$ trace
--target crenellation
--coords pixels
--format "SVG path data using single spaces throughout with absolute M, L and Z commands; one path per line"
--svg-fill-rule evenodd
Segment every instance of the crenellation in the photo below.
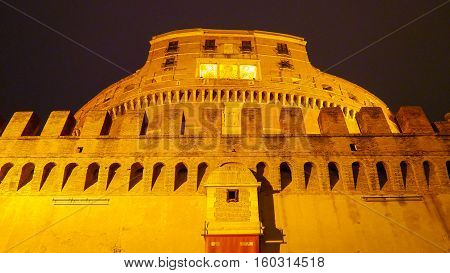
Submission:
M 281 133 L 287 135 L 301 135 L 305 134 L 305 130 L 304 126 L 303 115 L 301 108 L 285 107 L 284 106 L 281 110 L 280 117 L 280 123 Z
M 216 251 L 209 243 L 235 236 L 249 237 L 255 248 L 247 251 L 314 252 L 344 251 L 373 252 L 434 252 L 439 250 L 403 232 L 393 231 L 392 223 L 379 215 L 390 217 L 448 249 L 446 238 L 450 188 L 449 119 L 434 123 L 436 134 L 421 107 L 401 107 L 395 117 L 382 101 L 365 89 L 316 69 L 309 63 L 304 40 L 298 37 L 258 31 L 228 31 L 195 29 L 175 32 L 155 37 L 151 42 L 151 52 L 144 66 L 135 73 L 105 89 L 72 116 L 70 111 L 52 111 L 39 137 L 39 119 L 34 112 L 16 112 L 0 133 L 0 190 L 3 221 L 0 226 L 6 236 L 0 237 L 0 246 L 7 250 L 15 239 L 22 239 L 24 228 L 30 232 L 84 206 L 91 206 L 68 218 L 50 232 L 40 234 L 12 251 L 33 252 L 45 245 L 46 251 L 67 252 L 82 250 L 93 252 L 109 252 L 118 248 L 125 252 Z M 243 38 L 251 40 L 251 53 L 241 53 L 239 49 Z M 216 39 L 214 50 L 204 52 L 205 38 Z M 177 51 L 167 53 L 168 41 L 179 41 Z M 288 54 L 277 54 L 278 43 L 286 44 Z M 33 225 L 23 222 L 32 215 Z M 176 63 L 166 62 L 172 56 L 176 57 Z
M 72 114 L 68 111 L 52 111 L 49 117 L 45 124 L 41 134 L 42 137 L 54 137 L 67 136 L 71 136 L 73 131 L 76 124 L 76 121 Z
M 4 130 L 1 138 L 17 138 L 21 136 L 33 136 L 39 131 L 40 120 L 36 113 L 32 112 L 15 112 L 8 124 Z
M 387 122 L 385 115 L 380 107 L 362 107 L 356 115 L 356 119 L 358 123 L 360 130 L 362 134 L 390 134 L 392 133 Z
M 101 135 L 108 135 L 109 133 L 110 127 L 112 123 L 112 119 L 110 115 L 107 111 L 95 110 L 90 110 L 86 115 L 85 119 L 80 135 L 82 137 L 97 137 Z
M 437 122 L 434 122 L 433 124 L 435 127 L 437 132 L 441 135 L 450 135 L 450 121 L 441 121 Z
M 399 109 L 396 115 L 396 120 L 400 128 L 402 133 L 409 134 L 433 134 L 434 131 L 431 125 L 422 108 L 418 106 L 403 106 L 399 108 Z
M 321 134 L 334 134 L 338 135 L 343 134 L 343 135 L 350 134 L 346 124 L 344 115 L 342 111 L 339 107 L 333 107 L 331 108 L 322 108 L 319 113 L 318 120 L 319 125 Z

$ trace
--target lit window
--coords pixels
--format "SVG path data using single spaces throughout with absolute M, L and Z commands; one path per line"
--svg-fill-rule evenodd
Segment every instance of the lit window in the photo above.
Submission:
M 240 65 L 240 78 L 243 79 L 247 79 L 251 80 L 256 79 L 256 66 L 252 65 Z
M 200 77 L 203 78 L 217 78 L 217 64 L 200 64 Z
M 237 65 L 227 64 L 220 64 L 219 67 L 219 72 L 220 78 L 227 79 L 237 79 L 238 77 L 238 69 Z

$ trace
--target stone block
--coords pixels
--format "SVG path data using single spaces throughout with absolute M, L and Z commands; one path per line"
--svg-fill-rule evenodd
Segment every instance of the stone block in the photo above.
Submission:
M 41 136 L 48 137 L 70 136 L 72 133 L 74 126 L 75 128 L 76 121 L 69 111 L 52 111 L 42 131 Z
M 303 114 L 301 108 L 282 108 L 280 114 L 280 124 L 281 132 L 284 134 L 290 135 L 295 134 L 293 135 L 304 134 L 305 130 Z
M 402 133 L 411 134 L 434 134 L 434 131 L 431 125 L 422 108 L 418 106 L 401 106 L 396 115 L 396 119 Z
M 39 130 L 40 120 L 37 115 L 33 112 L 15 112 L 5 129 L 1 137 L 13 137 L 28 136 L 32 136 L 36 134 Z
M 392 133 L 390 129 L 387 121 L 382 109 L 379 107 L 362 107 L 356 115 L 356 119 L 358 123 L 360 130 L 362 134 L 390 134 Z
M 94 110 L 96 111 L 91 111 L 86 114 L 85 121 L 81 130 L 80 136 L 85 137 L 96 137 L 102 135 L 108 135 L 112 124 L 112 120 L 110 115 L 107 111 L 101 110 Z
M 345 134 L 349 134 L 349 133 L 342 110 L 338 107 L 332 107 L 328 108 L 321 108 L 318 119 L 321 134 L 338 134 L 336 135 Z

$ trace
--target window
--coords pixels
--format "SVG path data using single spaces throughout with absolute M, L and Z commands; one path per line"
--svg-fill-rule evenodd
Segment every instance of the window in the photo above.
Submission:
M 178 163 L 175 167 L 175 176 L 174 187 L 174 191 L 178 190 L 183 184 L 187 182 L 188 176 L 188 170 L 186 166 L 182 163 Z
M 219 67 L 219 74 L 220 78 L 225 79 L 238 79 L 238 67 L 237 65 L 227 64 L 220 64 Z
M 281 60 L 279 64 L 280 68 L 285 68 L 292 69 L 293 67 L 293 66 L 290 62 L 289 60 Z
M 322 88 L 323 90 L 332 91 L 333 89 L 331 86 L 324 84 L 323 83 Z
M 380 186 L 380 190 L 383 189 L 383 188 L 388 181 L 388 175 L 385 166 L 383 162 L 378 162 L 376 165 L 377 172 L 378 176 L 379 186 Z
M 282 54 L 289 55 L 289 51 L 287 45 L 288 44 L 282 43 L 278 43 L 277 46 L 277 52 L 278 54 Z
M 239 69 L 240 71 L 240 78 L 243 79 L 252 80 L 256 79 L 256 66 L 252 65 L 240 65 Z
M 339 175 L 339 171 L 337 166 L 335 162 L 329 162 L 328 165 L 329 176 L 330 182 L 330 189 L 333 190 L 333 189 L 338 182 L 340 178 Z
M 86 176 L 84 190 L 86 190 L 97 182 L 98 182 L 100 166 L 96 163 L 89 164 Z
M 166 50 L 167 53 L 170 53 L 177 52 L 179 48 L 178 45 L 178 41 L 171 41 L 171 43 L 170 41 Z
M 31 181 L 33 178 L 35 170 L 35 165 L 32 163 L 28 163 L 23 166 L 21 174 L 18 185 L 18 190 L 20 189 Z
M 424 173 L 427 185 L 429 186 L 430 184 L 431 179 L 432 175 L 432 169 L 431 165 L 429 161 L 424 161 L 423 164 Z
M 139 182 L 143 179 L 144 167 L 138 162 L 137 162 L 133 164 L 130 169 L 129 188 L 128 190 L 130 190 L 136 186 L 138 182 Z
M 118 163 L 114 163 L 109 166 L 107 181 L 106 185 L 106 189 L 108 189 L 116 174 L 121 165 Z
M 239 200 L 239 190 L 234 189 L 232 190 L 227 190 L 227 202 L 238 202 Z
M 171 58 L 167 58 L 163 64 L 162 66 L 165 68 L 176 66 L 174 65 L 176 64 L 175 57 L 169 57 Z
M 214 51 L 216 49 L 215 40 L 205 40 L 204 49 L 205 50 Z
M 182 117 L 180 129 L 180 135 L 184 135 L 185 134 L 185 130 L 186 122 L 184 113 L 183 111 Z
M 257 77 L 257 67 L 254 65 L 240 65 L 228 62 L 218 64 L 214 63 L 199 64 L 199 78 L 207 78 L 218 79 L 216 78 L 225 79 L 232 79 L 255 80 Z
M 242 41 L 241 50 L 243 52 L 251 52 L 252 50 L 252 48 L 251 41 Z
M 283 190 L 288 186 L 289 186 L 292 181 L 292 173 L 290 168 L 287 162 L 284 162 L 280 164 L 280 176 L 281 190 Z
M 217 78 L 217 64 L 200 64 L 200 78 Z

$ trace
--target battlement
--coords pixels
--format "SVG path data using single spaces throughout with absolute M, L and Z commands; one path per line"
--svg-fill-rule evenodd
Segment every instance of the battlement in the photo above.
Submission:
M 179 192 L 202 193 L 202 177 L 211 169 L 230 161 L 243 163 L 253 170 L 260 161 L 272 167 L 268 170 L 274 189 L 316 193 L 337 190 L 370 194 L 379 192 L 393 194 L 415 193 L 420 194 L 424 191 L 445 191 L 449 189 L 448 174 L 450 166 L 448 159 L 448 120 L 432 126 L 419 107 L 401 107 L 397 114 L 397 121 L 403 133 L 392 133 L 380 108 L 363 108 L 355 116 L 362 133 L 350 134 L 342 111 L 339 107 L 321 108 L 317 121 L 321 134 L 306 134 L 302 109 L 289 107 L 273 108 L 247 107 L 238 103 L 230 103 L 219 109 L 211 105 L 194 110 L 188 107 L 182 108 L 154 107 L 141 111 L 129 111 L 113 120 L 108 111 L 92 111 L 87 114 L 83 126 L 76 132 L 74 119 L 68 111 L 56 111 L 51 113 L 38 137 L 39 119 L 33 112 L 19 112 L 14 114 L 0 138 L 0 189 L 17 192 L 40 192 L 44 189 L 71 194 L 86 192 L 98 193 L 107 190 L 114 179 L 118 179 L 127 185 L 122 192 L 155 192 L 165 194 Z M 180 166 L 187 172 L 182 182 L 178 182 Z M 276 175 L 281 172 L 288 173 L 289 181 L 284 181 L 286 174 Z
M 107 136 L 114 137 L 176 136 L 235 135 L 250 136 L 287 135 L 291 136 L 306 135 L 333 135 L 338 136 L 353 135 L 399 135 L 392 132 L 382 109 L 378 107 L 363 107 L 356 115 L 356 124 L 359 129 L 359 133 L 349 133 L 349 123 L 340 107 L 329 107 L 320 109 L 317 119 L 315 124 L 305 124 L 305 116 L 309 112 L 295 107 L 277 107 L 245 106 L 241 103 L 229 103 L 225 107 L 207 103 L 204 107 L 189 107 L 189 105 L 182 105 L 151 107 L 141 110 L 128 110 L 122 115 L 113 117 L 109 111 L 93 110 L 86 114 L 82 125 L 76 125 L 76 121 L 69 111 L 53 111 L 43 126 L 42 132 L 38 134 L 42 125 L 38 116 L 32 112 L 16 112 L 8 123 L 0 120 L 0 139 L 20 139 L 27 137 L 55 138 L 69 136 L 82 138 L 103 137 Z M 407 106 L 399 108 L 394 121 L 400 130 L 400 134 L 413 135 L 448 135 L 450 131 L 450 120 L 430 123 L 420 106 Z M 307 128 L 320 128 L 319 133 L 312 131 Z

